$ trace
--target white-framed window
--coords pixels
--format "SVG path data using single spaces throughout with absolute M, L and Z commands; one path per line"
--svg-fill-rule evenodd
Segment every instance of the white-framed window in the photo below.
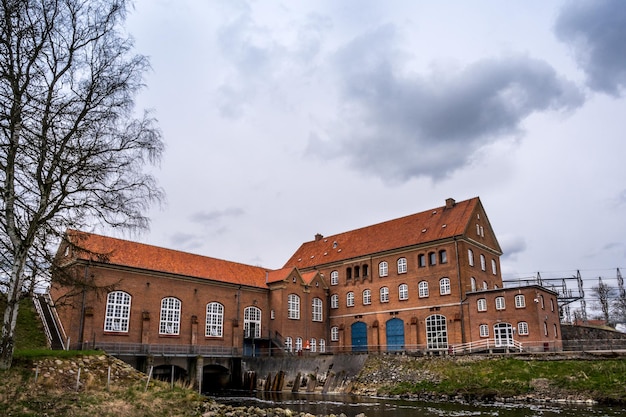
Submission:
M 317 298 L 313 298 L 312 303 L 312 321 L 319 322 L 323 321 L 323 303 L 321 299 L 316 297 Z
M 397 261 L 397 270 L 399 274 L 406 273 L 407 271 L 407 262 L 406 258 L 399 258 Z
M 484 271 L 486 270 L 486 260 L 484 255 L 482 254 L 481 253 L 480 258 L 481 270 Z
M 181 303 L 179 299 L 172 297 L 166 297 L 161 300 L 160 320 L 159 329 L 159 334 L 166 335 L 179 335 L 180 329 Z
M 339 281 L 339 276 L 338 271 L 335 270 L 331 272 L 330 277 L 331 285 L 338 285 Z
M 270 319 L 273 320 L 275 319 L 275 311 L 276 310 L 272 309 L 270 311 Z
M 355 303 L 354 292 L 351 291 L 346 294 L 346 303 L 347 307 L 353 307 Z
M 550 305 L 552 313 L 553 312 L 555 311 L 554 303 L 554 299 L 551 298 L 550 301 Z
M 472 250 L 470 249 L 468 249 L 468 258 L 469 266 L 474 266 L 474 255 Z
M 447 251 L 445 250 L 440 250 L 439 253 L 439 263 L 443 264 L 447 263 Z
M 492 273 L 493 275 L 497 275 L 497 264 L 494 258 L 493 260 L 492 258 L 491 263 L 492 269 Z
M 482 285 L 482 289 L 485 290 L 489 289 L 488 288 L 488 284 L 487 281 L 483 281 Z
M 481 324 L 479 327 L 480 338 L 481 337 L 489 337 L 489 326 L 486 324 Z
M 553 324 L 554 337 L 556 338 L 558 337 L 558 333 L 557 326 L 556 324 Z
M 485 298 L 481 298 L 477 300 L 477 310 L 481 312 L 487 311 L 487 303 Z
M 107 300 L 104 327 L 104 331 L 111 332 L 128 332 L 129 328 L 129 323 L 131 303 L 131 295 L 122 291 L 115 291 L 109 293 L 107 296 Z
M 302 351 L 303 345 L 303 340 L 301 337 L 297 337 L 295 341 L 295 349 L 297 352 Z
M 339 329 L 337 326 L 333 326 L 332 328 L 331 326 L 331 341 L 339 341 Z
M 368 305 L 371 304 L 371 290 L 369 289 L 365 289 L 362 294 L 363 298 L 363 303 L 364 305 Z
M 261 338 L 261 311 L 259 308 L 252 306 L 245 308 L 244 313 L 244 333 L 246 337 Z
M 446 277 L 447 278 L 444 278 L 440 279 L 439 283 L 440 291 L 440 295 L 444 295 L 451 294 L 451 288 L 450 279 Z
M 379 263 L 379 277 L 384 277 L 388 276 L 388 263 L 385 261 L 383 261 Z
M 331 309 L 337 309 L 339 306 L 339 298 L 338 294 L 332 294 L 331 297 L 330 301 L 331 303 Z
M 384 303 L 389 302 L 389 291 L 388 287 L 381 287 L 380 290 L 380 302 Z
M 544 336 L 548 336 L 548 327 L 546 322 L 543 323 L 544 331 Z
M 527 335 L 529 334 L 529 330 L 528 323 L 526 322 L 519 322 L 517 325 L 518 334 L 521 335 Z
M 448 349 L 447 326 L 447 321 L 445 316 L 437 314 L 426 317 L 426 329 L 427 349 L 432 350 Z
M 501 296 L 495 298 L 495 306 L 496 310 L 504 310 L 505 308 L 505 298 Z
M 400 284 L 398 288 L 399 294 L 399 300 L 407 300 L 409 297 L 409 292 L 408 285 L 406 284 Z
M 473 277 L 472 276 L 470 282 L 471 286 L 471 290 L 472 292 L 476 291 L 477 287 L 476 286 L 476 279 Z
M 300 298 L 298 295 L 294 294 L 289 294 L 288 297 L 288 319 L 300 319 Z
M 321 353 L 325 353 L 326 351 L 326 343 L 325 339 L 320 339 L 319 342 L 319 352 Z
M 310 341 L 310 352 L 317 352 L 317 342 L 315 338 L 311 338 Z
M 223 329 L 224 307 L 221 303 L 215 302 L 209 302 L 206 307 L 205 335 L 205 336 L 210 337 L 223 337 Z
M 429 296 L 429 291 L 428 282 L 426 281 L 420 281 L 418 285 L 418 292 L 419 298 L 424 298 Z
M 293 352 L 293 341 L 291 337 L 289 336 L 288 335 L 285 339 L 285 350 L 288 352 Z
M 518 308 L 523 308 L 526 306 L 525 301 L 525 297 L 523 294 L 519 294 L 515 296 L 515 307 Z
M 480 226 L 477 222 L 476 227 L 476 231 L 478 236 L 480 236 Z

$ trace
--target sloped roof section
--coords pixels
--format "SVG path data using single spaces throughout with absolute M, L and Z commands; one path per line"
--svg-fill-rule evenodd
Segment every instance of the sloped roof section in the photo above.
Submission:
M 150 245 L 73 230 L 69 230 L 66 234 L 67 239 L 75 245 L 73 252 L 74 258 L 139 269 L 179 275 L 183 276 L 217 281 L 248 286 L 267 288 L 266 281 L 268 270 L 264 268 L 163 248 Z
M 475 198 L 459 202 L 450 199 L 446 200 L 446 205 L 411 215 L 358 229 L 326 237 L 318 235 L 314 241 L 304 243 L 286 263 L 284 267 L 293 266 L 301 269 L 354 258 L 400 248 L 431 242 L 465 234 L 472 215 L 481 204 L 479 198 Z

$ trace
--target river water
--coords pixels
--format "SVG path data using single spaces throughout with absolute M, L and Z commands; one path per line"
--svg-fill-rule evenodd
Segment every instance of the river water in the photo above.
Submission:
M 626 416 L 626 408 L 616 407 L 539 404 L 492 403 L 468 404 L 453 402 L 429 402 L 363 397 L 345 395 L 327 394 L 259 393 L 255 396 L 234 395 L 220 396 L 211 396 L 218 402 L 235 406 L 257 406 L 261 408 L 268 408 L 272 407 L 287 408 L 298 412 L 302 411 L 317 415 L 339 414 L 343 413 L 349 417 L 353 417 L 363 412 L 367 417 L 432 417 L 492 416 L 503 417 L 607 417 Z

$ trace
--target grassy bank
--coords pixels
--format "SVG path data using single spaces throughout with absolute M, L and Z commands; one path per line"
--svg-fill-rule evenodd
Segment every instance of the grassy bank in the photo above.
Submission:
M 601 403 L 626 404 L 626 360 L 619 358 L 594 358 L 560 359 L 556 357 L 533 358 L 523 357 L 485 358 L 417 358 L 371 357 L 355 384 L 355 392 L 367 392 L 369 385 L 369 394 L 375 389 L 377 395 L 424 396 L 432 395 L 436 396 L 461 397 L 468 399 L 484 399 L 503 398 L 523 400 L 558 400 L 581 401 L 592 399 Z

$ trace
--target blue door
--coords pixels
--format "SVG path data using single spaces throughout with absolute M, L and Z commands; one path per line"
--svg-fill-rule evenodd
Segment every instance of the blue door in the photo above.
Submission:
M 404 321 L 398 318 L 394 318 L 386 321 L 386 328 L 387 350 L 390 351 L 396 351 L 404 349 Z
M 357 322 L 351 325 L 352 347 L 352 351 L 359 352 L 367 352 L 367 325 L 363 322 Z

